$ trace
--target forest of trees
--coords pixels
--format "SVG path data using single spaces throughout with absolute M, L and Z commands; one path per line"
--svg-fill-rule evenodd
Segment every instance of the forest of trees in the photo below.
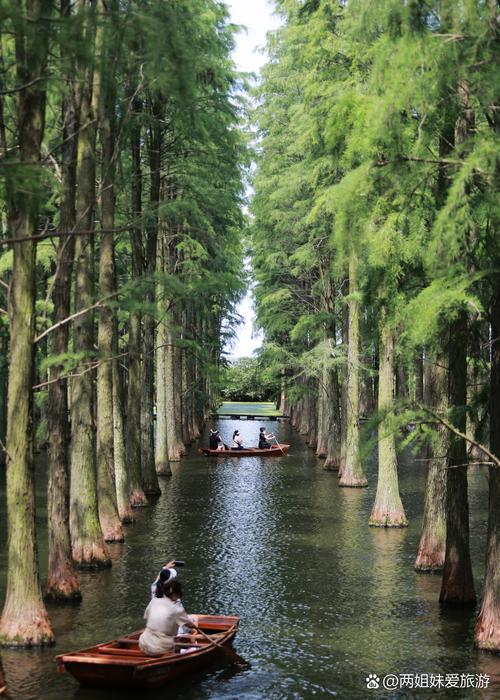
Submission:
M 378 430 L 378 483 L 369 525 L 402 528 L 408 522 L 398 488 L 397 453 L 412 443 L 427 460 L 425 509 L 415 569 L 420 572 L 442 571 L 441 603 L 459 605 L 473 604 L 476 598 L 469 551 L 468 470 L 473 464 L 489 473 L 489 522 L 483 598 L 476 628 L 477 647 L 500 651 L 500 70 L 500 7 L 497 0 L 346 0 L 282 0 L 277 3 L 285 24 L 269 38 L 270 59 L 256 94 L 257 166 L 253 204 L 252 243 L 258 320 L 266 339 L 263 355 L 282 382 L 292 422 L 329 470 L 338 470 L 340 487 L 366 486 L 365 464 L 373 448 L 372 434 Z M 367 429 L 360 428 L 360 418 L 369 418 Z
M 42 599 L 77 600 L 81 598 L 77 568 L 111 566 L 107 543 L 124 540 L 123 524 L 134 520 L 134 509 L 160 493 L 158 476 L 170 473 L 169 462 L 177 460 L 198 435 L 217 394 L 217 373 L 224 340 L 223 325 L 242 292 L 242 204 L 247 154 L 242 122 L 241 83 L 230 58 L 234 32 L 225 6 L 215 0 L 7 0 L 0 2 L 0 188 L 2 223 L 0 258 L 0 437 L 6 469 L 8 532 L 8 571 L 6 596 L 0 623 L 0 644 L 25 646 L 52 643 L 54 634 Z M 46 591 L 41 592 L 35 526 L 34 447 L 47 448 L 49 555 Z

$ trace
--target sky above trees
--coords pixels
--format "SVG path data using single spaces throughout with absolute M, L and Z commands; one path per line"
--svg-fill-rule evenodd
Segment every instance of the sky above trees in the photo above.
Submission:
M 237 35 L 233 57 L 239 71 L 259 74 L 261 68 L 266 61 L 267 55 L 264 49 L 266 42 L 266 33 L 280 26 L 280 18 L 273 13 L 271 3 L 266 0 L 231 0 L 227 3 L 231 13 L 231 19 L 234 23 L 245 27 Z M 230 357 L 234 359 L 251 355 L 255 349 L 261 345 L 261 334 L 254 332 L 255 314 L 253 308 L 253 301 L 251 293 L 247 293 L 238 306 L 238 312 L 244 320 L 237 330 L 237 335 L 229 351 Z

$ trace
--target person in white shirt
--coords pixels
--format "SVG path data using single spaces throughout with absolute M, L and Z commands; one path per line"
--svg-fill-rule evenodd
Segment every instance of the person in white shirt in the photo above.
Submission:
M 243 441 L 239 434 L 239 430 L 237 430 L 233 432 L 232 445 L 231 449 L 237 449 L 241 450 L 245 449 L 243 446 Z
M 160 656 L 169 651 L 173 650 L 175 645 L 175 638 L 179 626 L 183 625 L 191 629 L 195 627 L 195 618 L 188 615 L 179 602 L 182 596 L 182 587 L 179 581 L 170 580 L 165 583 L 158 583 L 155 595 L 150 602 L 145 611 L 146 628 L 140 636 L 138 641 L 141 651 L 148 656 Z

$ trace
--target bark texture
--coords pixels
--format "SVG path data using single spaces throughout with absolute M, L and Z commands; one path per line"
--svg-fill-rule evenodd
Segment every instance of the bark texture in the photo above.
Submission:
M 8 307 L 11 342 L 11 353 L 8 382 L 7 434 L 7 526 L 8 530 L 7 557 L 8 572 L 5 602 L 0 620 L 0 644 L 12 646 L 38 646 L 53 643 L 53 635 L 49 619 L 43 603 L 40 585 L 35 520 L 34 468 L 33 461 L 33 382 L 35 315 L 35 242 L 23 241 L 14 245 L 13 260 L 13 272 Z M 32 163 L 30 187 L 19 191 L 7 183 L 9 224 L 14 240 L 35 235 L 38 221 L 38 202 L 40 183 L 40 151 L 44 130 L 45 88 L 35 84 L 20 91 L 17 102 L 17 124 L 19 132 L 19 156 L 21 161 Z M 15 39 L 18 85 L 26 85 L 40 78 L 45 72 L 48 47 L 48 38 L 39 34 L 39 19 L 41 15 L 50 16 L 52 4 L 47 0 L 26 0 L 22 7 L 27 20 L 17 28 Z
M 408 523 L 399 493 L 395 439 L 391 422 L 393 407 L 393 389 L 394 373 L 393 369 L 394 341 L 393 332 L 383 319 L 381 330 L 379 360 L 378 409 L 381 418 L 378 430 L 378 481 L 375 501 L 369 521 L 370 526 L 387 527 L 405 527 Z
M 99 520 L 97 497 L 97 479 L 95 453 L 93 370 L 91 366 L 94 350 L 94 317 L 91 311 L 79 316 L 74 323 L 74 351 L 84 358 L 71 382 L 71 412 L 72 416 L 70 510 L 70 525 L 73 559 L 79 567 L 97 567 L 110 566 L 111 562 L 103 537 Z M 84 73 L 85 81 L 82 87 L 79 122 L 81 126 L 79 134 L 77 164 L 77 185 L 76 230 L 93 230 L 95 202 L 95 168 L 96 122 L 100 97 L 100 86 L 99 75 Z M 93 237 L 89 235 L 78 235 L 75 241 L 75 311 L 89 308 L 93 302 Z M 91 45 L 95 40 L 95 16 L 89 13 L 85 2 L 81 2 L 81 11 L 85 13 L 87 26 L 86 38 Z
M 63 366 L 54 365 L 50 372 L 50 380 L 61 378 L 49 384 L 47 417 L 49 441 L 48 446 L 48 486 L 47 499 L 48 521 L 48 571 L 45 598 L 61 601 L 81 601 L 81 591 L 72 558 L 69 525 L 69 455 L 70 433 L 67 379 L 62 377 Z M 70 81 L 62 109 L 63 131 L 63 163 L 62 167 L 63 191 L 60 213 L 60 224 L 63 231 L 71 231 L 75 223 L 77 128 L 76 99 L 73 86 Z M 53 286 L 52 298 L 54 306 L 54 324 L 58 323 L 69 316 L 70 309 L 71 282 L 74 251 L 74 237 L 70 235 L 60 239 L 58 247 L 58 259 Z M 54 330 L 51 337 L 51 351 L 54 356 L 68 352 L 69 325 L 63 324 Z M 60 13 L 66 18 L 70 12 L 70 0 L 62 0 Z
M 446 538 L 446 488 L 447 478 L 446 459 L 449 449 L 449 431 L 441 424 L 436 427 L 437 436 L 432 449 L 435 456 L 428 464 L 426 484 L 424 510 L 421 534 L 415 564 L 415 571 L 434 573 L 442 570 L 445 558 Z M 441 352 L 435 359 L 426 362 L 425 402 L 437 412 L 447 412 L 447 376 L 446 359 Z
M 500 652 L 500 468 L 492 465 L 489 469 L 489 507 L 487 548 L 483 599 L 475 630 L 475 643 L 478 648 Z M 495 455 L 500 455 L 500 404 L 498 400 L 500 393 L 500 280 L 497 279 L 497 287 L 495 291 L 492 308 L 492 323 L 491 376 L 490 421 L 490 448 Z
M 362 487 L 367 486 L 367 480 L 360 460 L 359 441 L 359 382 L 360 368 L 359 345 L 359 318 L 358 262 L 354 251 L 350 258 L 349 267 L 348 330 L 347 365 L 346 450 L 346 458 L 345 463 L 338 485 L 346 487 Z

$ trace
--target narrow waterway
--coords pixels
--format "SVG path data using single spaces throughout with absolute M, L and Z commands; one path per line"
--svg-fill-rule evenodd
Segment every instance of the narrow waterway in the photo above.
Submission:
M 237 614 L 243 618 L 234 648 L 252 663 L 252 669 L 244 673 L 222 664 L 174 686 L 152 692 L 151 697 L 183 700 L 254 699 L 274 700 L 337 697 L 347 700 L 367 698 L 500 698 L 500 658 L 473 651 L 474 611 L 443 612 L 437 603 L 441 578 L 414 574 L 413 567 L 423 505 L 424 463 L 408 460 L 401 465 L 401 489 L 410 522 L 408 529 L 392 531 L 369 529 L 367 523 L 375 489 L 375 464 L 369 464 L 370 486 L 363 490 L 338 489 L 336 474 L 326 472 L 304 444 L 304 439 L 282 423 L 278 434 L 281 441 L 291 443 L 289 457 L 212 459 L 197 455 L 195 445 L 170 478 L 162 480 L 163 494 L 154 505 L 137 513 L 137 524 L 128 527 L 126 544 L 112 546 L 114 566 L 109 571 L 81 574 L 84 599 L 81 605 L 49 608 L 58 646 L 42 651 L 1 651 L 1 655 L 12 697 L 18 700 L 119 700 L 139 697 L 135 694 L 80 689 L 69 675 L 57 675 L 54 654 L 110 639 L 139 627 L 151 584 L 163 562 L 175 557 L 187 561 L 182 576 L 185 586 L 184 603 L 188 612 Z M 493 684 L 489 689 L 393 690 L 367 690 L 366 677 L 370 674 L 490 674 Z M 486 473 L 471 470 L 471 535 L 474 570 L 478 587 L 481 583 L 486 529 Z M 255 444 L 260 422 L 220 420 L 219 427 L 226 443 L 237 426 L 247 445 Z M 2 482 L 0 497 L 0 602 L 5 590 L 5 490 Z M 38 468 L 41 561 L 46 563 L 44 469 Z M 268 421 L 266 427 L 275 431 L 277 423 Z

